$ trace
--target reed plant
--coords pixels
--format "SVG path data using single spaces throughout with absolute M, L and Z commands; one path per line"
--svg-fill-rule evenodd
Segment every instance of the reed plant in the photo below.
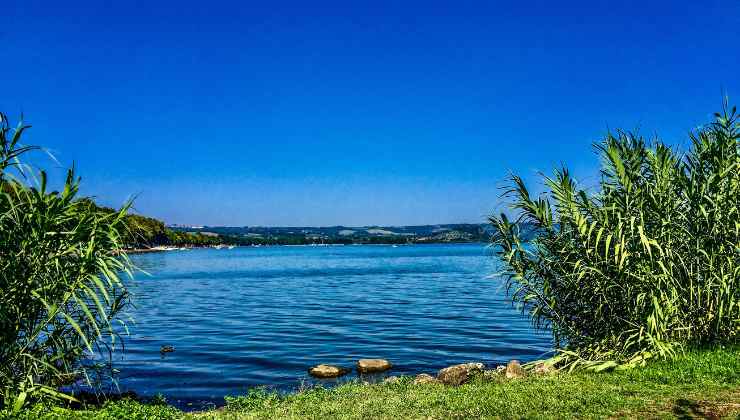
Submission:
M 21 137 L 29 127 L 22 124 L 12 128 L 5 115 L 0 114 L 0 407 L 17 411 L 30 401 L 45 397 L 74 399 L 58 390 L 63 386 L 83 382 L 92 383 L 91 373 L 96 364 L 94 358 L 112 352 L 119 344 L 115 326 L 129 302 L 129 296 L 120 276 L 130 272 L 131 266 L 125 255 L 120 254 L 122 222 L 128 207 L 115 212 L 106 212 L 79 197 L 80 181 L 70 169 L 60 190 L 50 190 L 46 171 L 37 171 L 20 160 L 36 147 L 21 146 Z
M 489 218 L 495 230 L 492 242 L 503 263 L 503 273 L 513 299 L 528 313 L 537 327 L 551 328 L 559 354 L 556 359 L 572 368 L 583 366 L 598 370 L 642 364 L 649 358 L 671 358 L 684 347 L 716 343 L 737 343 L 740 332 L 740 128 L 736 108 L 730 108 L 725 100 L 722 113 L 715 114 L 714 121 L 690 133 L 690 148 L 683 154 L 658 139 L 648 141 L 638 133 L 622 131 L 610 132 L 595 148 L 601 161 L 600 181 L 591 191 L 580 187 L 565 166 L 544 177 L 545 193 L 534 197 L 520 177 L 514 175 L 504 192 L 514 213 L 511 219 L 504 214 Z

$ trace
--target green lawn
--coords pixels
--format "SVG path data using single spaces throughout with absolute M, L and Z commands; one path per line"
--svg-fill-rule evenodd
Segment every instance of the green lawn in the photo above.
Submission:
M 565 417 L 608 418 L 740 418 L 740 348 L 689 352 L 675 361 L 653 363 L 644 368 L 602 373 L 577 373 L 512 380 L 486 380 L 482 377 L 461 387 L 447 387 L 440 385 L 413 385 L 409 377 L 392 384 L 366 385 L 351 383 L 332 389 L 314 389 L 282 397 L 257 391 L 247 396 L 232 398 L 226 407 L 208 412 L 184 413 L 165 405 L 147 405 L 132 401 L 110 403 L 102 408 L 86 411 L 75 411 L 56 408 L 51 410 L 39 406 L 24 412 L 21 417 L 29 419 L 52 418 L 141 419 L 174 418 L 206 419 L 249 418 L 345 418 L 350 419 L 389 418 L 561 418 Z

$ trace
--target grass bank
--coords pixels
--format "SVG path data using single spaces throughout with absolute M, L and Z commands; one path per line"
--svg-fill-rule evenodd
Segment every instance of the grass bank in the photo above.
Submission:
M 113 402 L 92 410 L 72 410 L 37 406 L 23 412 L 17 417 L 28 419 L 163 419 L 177 418 L 196 419 L 303 418 L 344 418 L 349 419 L 390 418 L 556 418 L 571 417 L 596 418 L 612 417 L 639 418 L 740 418 L 740 348 L 719 348 L 711 350 L 691 351 L 672 361 L 655 362 L 643 368 L 599 373 L 581 372 L 548 376 L 533 376 L 518 380 L 487 380 L 482 377 L 459 387 L 447 387 L 440 385 L 414 385 L 411 378 L 404 378 L 393 384 L 365 385 L 353 382 L 333 389 L 313 389 L 285 396 L 256 391 L 246 396 L 230 398 L 226 407 L 206 412 L 185 413 L 166 405 L 148 405 L 133 401 Z

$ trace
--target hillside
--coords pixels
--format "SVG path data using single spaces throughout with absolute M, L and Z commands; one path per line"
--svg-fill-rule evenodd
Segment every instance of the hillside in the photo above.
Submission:
M 342 226 L 320 227 L 270 227 L 252 226 L 236 227 L 214 226 L 167 226 L 171 231 L 183 233 L 196 234 L 214 237 L 219 237 L 226 243 L 242 245 L 277 244 L 346 244 L 357 243 L 361 244 L 384 243 L 398 244 L 403 243 L 481 242 L 490 239 L 490 226 L 485 224 L 442 224 L 440 225 L 394 226 L 368 226 L 356 227 Z

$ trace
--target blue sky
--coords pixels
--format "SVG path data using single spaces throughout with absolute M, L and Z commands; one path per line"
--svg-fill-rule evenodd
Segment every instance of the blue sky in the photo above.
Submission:
M 590 145 L 612 127 L 637 128 L 681 147 L 689 129 L 709 120 L 720 104 L 723 88 L 732 100 L 739 90 L 740 1 L 501 2 L 359 2 L 229 2 L 213 1 L 43 2 L 11 0 L 3 3 L 0 43 L 2 51 L 0 110 L 15 119 L 22 113 L 33 126 L 25 142 L 47 147 L 64 167 L 74 163 L 83 180 L 83 192 L 113 207 L 136 195 L 136 210 L 172 223 L 222 225 L 344 225 L 478 222 L 498 207 L 498 188 L 510 170 L 534 182 L 536 174 L 565 162 L 586 185 L 593 184 L 597 163 Z

